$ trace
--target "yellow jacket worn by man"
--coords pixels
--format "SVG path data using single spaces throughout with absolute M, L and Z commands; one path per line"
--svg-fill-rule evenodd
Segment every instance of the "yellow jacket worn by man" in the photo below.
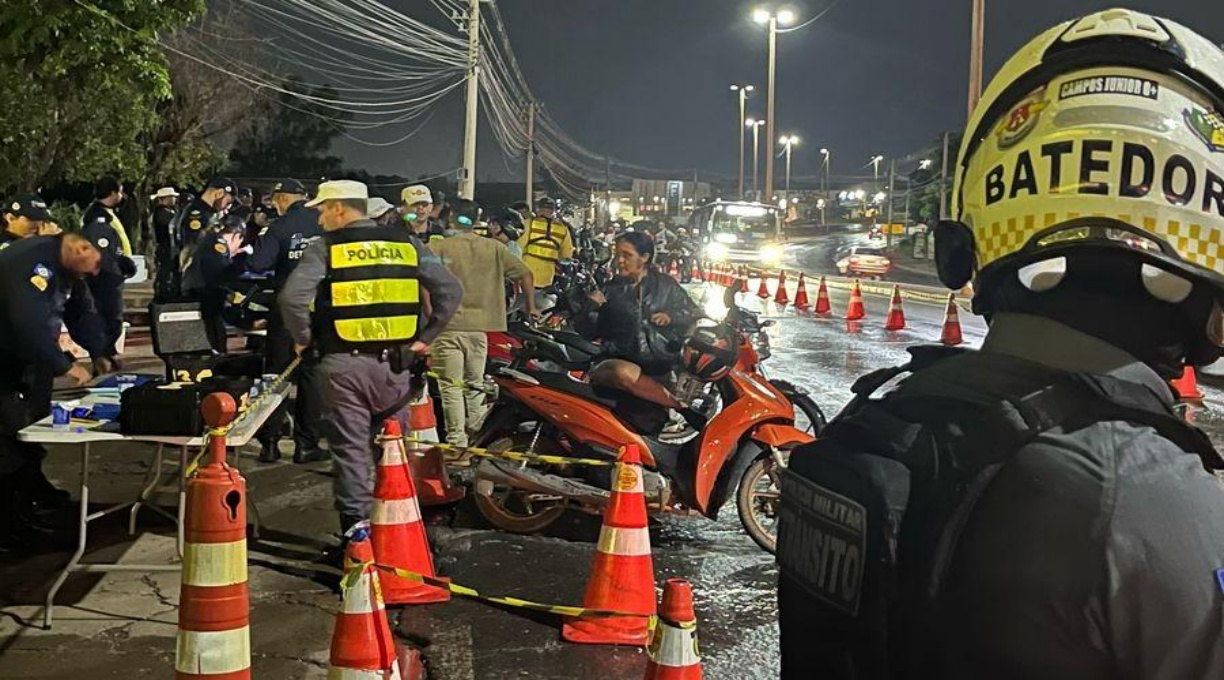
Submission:
M 574 246 L 568 225 L 555 217 L 555 203 L 550 198 L 543 198 L 537 204 L 537 215 L 528 225 L 518 242 L 523 252 L 523 260 L 532 271 L 536 286 L 542 289 L 553 284 L 557 261 L 570 259 L 574 253 Z

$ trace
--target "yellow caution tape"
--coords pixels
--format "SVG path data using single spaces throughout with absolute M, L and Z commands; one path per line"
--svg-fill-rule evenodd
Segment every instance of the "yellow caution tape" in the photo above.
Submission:
M 447 590 L 455 595 L 507 606 L 555 614 L 567 617 L 632 617 L 649 619 L 651 630 L 656 626 L 657 615 L 613 610 L 593 609 L 574 606 L 546 604 L 513 597 L 484 595 L 472 588 L 456 584 L 446 580 L 391 566 L 368 562 L 352 566 L 345 575 L 344 582 L 351 583 L 367 567 L 371 566 L 381 571 L 394 574 L 399 577 L 419 582 L 429 586 Z
M 240 423 L 247 413 L 253 412 L 256 406 L 273 394 L 301 363 L 301 356 L 294 359 L 279 375 L 269 382 L 262 393 L 239 410 L 238 417 L 225 426 L 218 428 L 210 428 L 205 437 L 204 446 L 187 467 L 183 474 L 187 477 L 192 476 L 198 468 L 201 460 L 208 450 L 211 439 L 217 437 L 225 437 L 236 425 Z
M 614 466 L 617 461 L 598 459 L 580 458 L 508 451 L 495 451 L 471 446 L 465 447 L 457 446 L 441 442 L 426 440 L 413 437 L 402 437 L 405 443 L 423 444 L 434 448 L 481 457 L 498 458 L 520 462 L 554 464 L 559 465 Z

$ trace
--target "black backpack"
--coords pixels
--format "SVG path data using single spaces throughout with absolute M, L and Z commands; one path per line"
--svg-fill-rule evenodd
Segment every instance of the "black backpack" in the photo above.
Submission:
M 1224 468 L 1208 437 L 1178 416 L 1162 396 L 1143 386 L 1107 376 L 1069 373 L 1014 357 L 938 347 L 916 347 L 908 365 L 867 375 L 852 386 L 855 398 L 814 443 L 795 450 L 783 475 L 777 558 L 781 573 L 779 594 L 783 631 L 783 679 L 880 680 L 939 678 L 938 599 L 960 535 L 978 501 L 1009 458 L 1037 436 L 1058 426 L 1069 432 L 1103 421 L 1121 421 L 1150 426 L 1183 450 L 1198 455 L 1207 470 Z M 907 373 L 904 380 L 881 390 Z

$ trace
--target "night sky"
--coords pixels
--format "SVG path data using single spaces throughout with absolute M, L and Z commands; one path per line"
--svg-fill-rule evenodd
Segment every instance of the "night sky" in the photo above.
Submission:
M 736 80 L 757 84 L 759 96 L 749 101 L 750 112 L 763 116 L 767 31 L 749 20 L 754 3 L 741 0 L 500 0 L 500 6 L 526 79 L 562 127 L 587 147 L 630 162 L 661 168 L 695 168 L 731 177 L 736 167 L 737 98 L 727 87 Z M 795 156 L 795 175 L 816 175 L 821 145 L 832 149 L 835 175 L 862 174 L 871 154 L 904 155 L 926 146 L 944 130 L 959 129 L 965 120 L 970 0 L 842 0 L 826 16 L 805 29 L 779 36 L 777 133 L 795 133 L 804 141 Z M 420 135 L 399 147 L 375 150 L 349 142 L 338 142 L 335 149 L 355 167 L 414 176 L 457 168 L 461 152 L 462 90 L 452 93 Z M 1045 29 L 1061 21 L 1117 4 L 1101 0 L 987 0 L 986 81 L 1016 49 Z M 1181 22 L 1218 43 L 1224 42 L 1224 3 L 1219 0 L 1134 0 L 1128 6 Z M 511 179 L 522 175 L 517 163 L 508 167 L 487 128 L 480 137 L 480 181 Z M 409 15 L 433 20 L 439 13 L 424 0 L 382 0 Z M 828 0 L 798 0 L 785 4 L 798 10 L 801 22 L 828 6 Z

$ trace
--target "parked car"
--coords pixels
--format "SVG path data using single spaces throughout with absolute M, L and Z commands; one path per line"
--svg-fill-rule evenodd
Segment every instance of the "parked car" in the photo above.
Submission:
M 890 272 L 892 267 L 892 261 L 882 248 L 862 246 L 854 246 L 838 254 L 836 262 L 836 266 L 840 274 L 859 277 L 882 278 Z

